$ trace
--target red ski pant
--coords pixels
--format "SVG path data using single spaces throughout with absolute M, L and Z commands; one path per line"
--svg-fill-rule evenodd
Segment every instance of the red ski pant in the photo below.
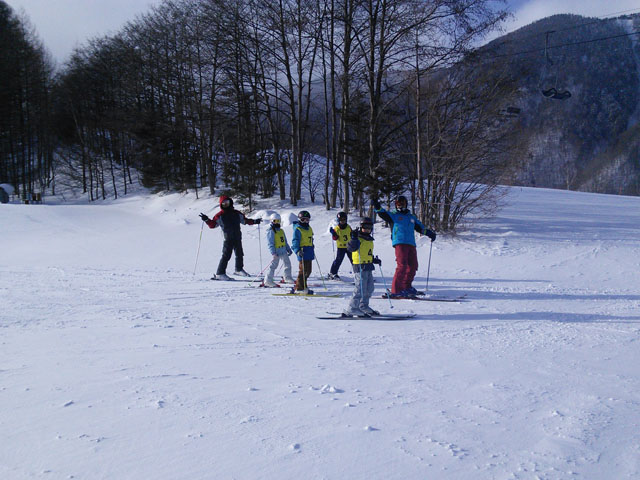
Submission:
M 395 294 L 399 293 L 411 287 L 418 268 L 417 250 L 414 245 L 400 244 L 395 246 L 396 261 L 397 265 L 393 279 L 391 292 Z

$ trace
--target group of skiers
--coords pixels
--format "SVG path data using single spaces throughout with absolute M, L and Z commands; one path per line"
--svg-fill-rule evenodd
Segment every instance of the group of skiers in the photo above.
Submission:
M 329 278 L 339 279 L 338 271 L 345 257 L 349 258 L 354 272 L 354 292 L 344 313 L 350 316 L 379 314 L 369 306 L 369 300 L 374 290 L 373 272 L 376 264 L 381 265 L 381 260 L 374 255 L 373 220 L 368 217 L 361 219 L 359 226 L 354 229 L 347 223 L 348 219 L 346 212 L 339 212 L 336 218 L 337 225 L 329 230 L 336 245 L 336 255 L 330 269 Z M 298 274 L 290 293 L 314 294 L 308 287 L 308 279 L 312 271 L 312 262 L 316 258 L 313 240 L 313 230 L 309 223 L 312 215 L 304 209 L 298 215 L 298 220 L 293 223 L 293 237 L 290 246 L 282 228 L 280 215 L 275 213 L 270 216 L 270 224 L 267 234 L 267 243 L 272 259 L 263 283 L 265 287 L 275 287 L 274 275 L 281 261 L 284 266 L 284 282 L 294 283 L 289 256 L 295 253 L 299 264 Z M 412 297 L 419 293 L 412 285 L 418 266 L 415 233 L 428 236 L 432 242 L 436 240 L 436 233 L 424 226 L 409 209 L 406 197 L 400 196 L 395 199 L 395 210 L 388 211 L 382 208 L 377 198 L 372 199 L 373 206 L 377 214 L 391 226 L 392 243 L 396 256 L 396 268 L 391 286 L 391 297 Z M 233 280 L 225 273 L 232 251 L 235 255 L 235 275 L 250 276 L 244 271 L 240 224 L 253 225 L 261 223 L 261 218 L 251 219 L 233 208 L 233 199 L 223 195 L 220 199 L 220 211 L 211 219 L 201 212 L 200 217 L 210 228 L 221 227 L 224 235 L 222 254 L 214 280 Z

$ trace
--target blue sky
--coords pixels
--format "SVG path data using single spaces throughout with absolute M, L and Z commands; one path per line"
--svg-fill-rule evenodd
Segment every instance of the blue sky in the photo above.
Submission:
M 129 20 L 133 19 L 138 14 L 148 11 L 151 5 L 160 3 L 161 0 L 3 0 L 18 12 L 24 11 L 54 58 L 60 63 L 67 59 L 74 47 L 82 44 L 89 38 L 116 32 Z M 559 13 L 572 13 L 600 17 L 630 10 L 640 13 L 640 0 L 510 0 L 507 2 L 514 15 L 514 19 L 505 24 L 506 31 L 511 31 L 544 17 Z

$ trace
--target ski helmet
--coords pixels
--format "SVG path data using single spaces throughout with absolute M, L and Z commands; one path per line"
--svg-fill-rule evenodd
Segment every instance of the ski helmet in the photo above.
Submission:
M 219 201 L 220 207 L 224 209 L 233 207 L 233 202 L 232 198 L 225 195 L 221 195 L 223 196 L 220 196 Z
M 338 222 L 340 223 L 344 221 L 345 223 L 347 220 L 347 216 L 346 212 L 339 212 L 336 217 Z
M 281 222 L 281 217 L 278 213 L 274 213 L 270 215 L 270 222 L 273 224 L 278 224 L 278 226 Z
M 305 210 L 302 210 L 298 215 L 299 220 L 301 221 L 304 219 L 306 219 L 307 223 L 310 220 L 311 216 L 309 212 Z
M 397 197 L 395 202 L 396 208 L 405 208 L 408 206 L 408 202 L 406 197 L 402 195 L 401 195 Z M 404 203 L 404 207 L 401 207 L 401 204 Z
M 366 229 L 370 231 L 374 230 L 373 229 L 373 220 L 369 217 L 363 217 L 360 222 L 360 229 Z

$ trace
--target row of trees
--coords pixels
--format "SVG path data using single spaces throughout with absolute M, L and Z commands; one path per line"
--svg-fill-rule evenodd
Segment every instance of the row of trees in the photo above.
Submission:
M 0 1 L 0 183 L 8 182 L 18 188 L 23 195 L 28 192 L 41 191 L 50 183 L 53 173 L 53 153 L 55 142 L 51 126 L 51 116 L 52 62 L 27 21 L 18 19 L 5 2 Z
M 422 219 L 441 231 L 453 229 L 467 213 L 487 205 L 508 165 L 510 121 L 502 114 L 517 88 L 496 62 L 470 54 L 470 47 L 500 23 L 506 12 L 492 9 L 495 2 L 484 0 L 168 0 L 131 22 L 115 35 L 94 40 L 76 50 L 48 93 L 51 107 L 47 116 L 57 139 L 56 163 L 94 198 L 125 193 L 135 167 L 146 186 L 162 189 L 208 189 L 212 194 L 221 183 L 252 202 L 255 195 L 277 195 L 297 206 L 304 185 L 328 207 L 364 210 L 367 196 L 389 196 L 409 190 Z M 315 154 L 325 158 L 320 173 Z M 46 142 L 35 141 L 34 148 L 43 149 Z

